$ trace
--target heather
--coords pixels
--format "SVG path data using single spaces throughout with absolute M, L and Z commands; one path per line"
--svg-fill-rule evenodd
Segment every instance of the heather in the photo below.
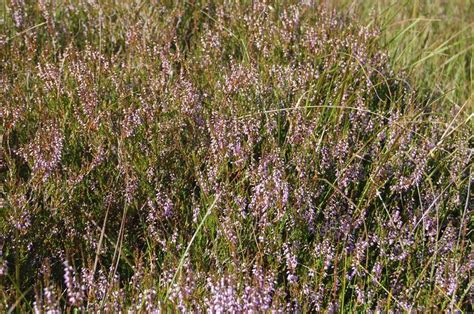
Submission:
M 368 22 L 345 5 L 332 7 L 306 2 L 150 2 L 38 1 L 13 0 L 4 5 L 0 44 L 0 183 L 0 310 L 50 312 L 74 311 L 139 312 L 223 312 L 472 311 L 474 255 L 472 249 L 472 35 L 467 27 L 450 32 L 441 44 L 429 32 L 444 30 L 439 26 L 420 37 L 417 19 L 393 33 L 396 18 L 383 15 Z M 415 46 L 424 39 L 427 48 L 432 40 L 434 49 L 418 55 Z

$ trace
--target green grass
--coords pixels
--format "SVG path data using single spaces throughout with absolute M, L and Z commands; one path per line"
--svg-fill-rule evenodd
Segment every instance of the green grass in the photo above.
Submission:
M 397 71 L 405 71 L 416 86 L 421 86 L 426 89 L 427 93 L 435 93 L 435 98 L 444 97 L 438 101 L 438 112 L 448 120 L 464 105 L 462 113 L 466 119 L 473 110 L 473 92 L 474 10 L 474 2 L 469 0 L 445 1 L 409 0 L 407 1 L 364 1 L 344 2 L 340 4 L 358 15 L 367 23 L 381 23 L 382 35 L 387 49 L 391 57 L 391 63 Z

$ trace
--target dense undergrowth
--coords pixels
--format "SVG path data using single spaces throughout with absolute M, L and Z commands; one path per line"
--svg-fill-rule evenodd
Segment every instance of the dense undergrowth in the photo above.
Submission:
M 472 251 L 472 127 L 465 113 L 469 99 L 447 120 L 439 113 L 445 94 L 430 89 L 392 66 L 376 22 L 366 27 L 348 14 L 309 4 L 190 2 L 160 4 L 146 1 L 99 5 L 91 1 L 70 1 L 66 6 L 14 0 L 4 8 L 3 30 L 0 34 L 0 112 L 2 149 L 0 153 L 0 252 L 0 310 L 63 311 L 67 310 L 146 311 L 166 310 L 195 311 L 350 311 L 471 310 L 474 258 Z

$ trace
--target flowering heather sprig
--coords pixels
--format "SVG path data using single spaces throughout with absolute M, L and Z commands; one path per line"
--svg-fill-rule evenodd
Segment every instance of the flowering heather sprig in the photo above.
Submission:
M 282 160 L 275 154 L 264 156 L 260 161 L 257 169 L 254 175 L 255 185 L 252 189 L 252 197 L 249 205 L 252 215 L 255 216 L 260 227 L 264 228 L 270 226 L 272 222 L 280 220 L 284 215 L 289 196 L 289 188 L 288 183 L 283 179 L 284 172 L 284 168 Z M 274 217 L 270 211 L 274 209 L 276 212 Z
M 298 265 L 298 262 L 296 257 L 291 246 L 285 243 L 283 247 L 285 259 L 286 259 L 287 275 L 287 279 L 290 284 L 295 283 L 298 281 L 298 277 L 296 274 L 296 269 Z
M 43 182 L 47 180 L 60 163 L 62 155 L 64 136 L 55 122 L 45 123 L 45 125 L 37 131 L 35 138 L 31 143 L 19 150 L 20 155 L 27 160 L 32 160 L 32 169 L 33 175 L 39 177 Z
M 22 234 L 24 234 L 30 229 L 32 222 L 31 223 L 32 216 L 30 210 L 28 206 L 28 201 L 26 197 L 22 192 L 18 194 L 11 194 L 9 201 L 13 210 L 8 219 L 9 223 L 17 230 Z
M 230 72 L 224 78 L 222 89 L 223 93 L 230 95 L 236 93 L 241 93 L 246 91 L 250 88 L 259 86 L 257 73 L 253 67 L 245 67 L 244 65 L 231 62 L 230 68 Z
M 127 204 L 131 204 L 134 198 L 134 195 L 138 188 L 138 180 L 134 175 L 130 175 L 126 177 L 125 184 L 125 199 L 127 203 Z
M 37 313 L 58 314 L 61 313 L 58 300 L 53 287 L 46 287 L 43 289 L 43 293 L 40 299 L 38 299 L 38 295 L 36 296 L 37 298 L 33 304 L 34 312 Z
M 105 300 L 107 291 L 109 291 L 110 286 L 107 278 L 102 269 L 99 269 L 97 276 L 96 274 L 97 279 L 93 279 L 91 270 L 88 270 L 87 277 L 89 278 L 82 278 L 82 280 L 86 280 L 86 289 L 88 298 L 92 298 L 95 302 L 100 304 L 101 301 Z
M 140 312 L 144 310 L 148 313 L 160 313 L 161 305 L 159 301 L 156 301 L 157 294 L 156 289 L 152 288 L 150 289 L 144 289 L 144 291 L 140 292 L 138 296 L 137 302 L 134 307 L 136 312 Z M 133 312 L 132 308 L 129 311 Z
M 98 73 L 107 74 L 114 78 L 111 72 L 111 61 L 98 51 L 94 49 L 90 46 L 86 46 L 83 53 L 78 57 L 76 52 L 67 52 L 63 58 L 67 57 L 73 60 L 69 66 L 69 70 L 76 83 L 76 90 L 70 94 L 76 96 L 80 105 L 74 107 L 74 113 L 79 122 L 84 129 L 97 128 L 102 117 L 98 109 L 100 102 L 100 93 L 98 81 Z
M 8 268 L 7 267 L 7 261 L 5 260 L 1 260 L 0 263 L 0 276 L 4 276 L 7 275 Z
M 186 259 L 183 266 L 183 272 L 181 277 L 178 283 L 174 283 L 172 287 L 170 292 L 169 299 L 176 305 L 179 310 L 183 312 L 196 311 L 201 311 L 201 306 L 193 299 L 193 295 L 197 292 L 199 282 L 202 278 L 200 277 L 202 274 L 196 272 L 192 269 L 188 259 Z
M 62 86 L 62 75 L 61 68 L 51 63 L 47 63 L 43 65 L 38 63 L 37 69 L 38 67 L 39 76 L 47 92 L 51 93 L 52 92 L 56 92 L 59 96 L 59 92 L 61 92 Z
M 202 98 L 197 89 L 193 85 L 190 81 L 187 80 L 183 77 L 181 77 L 176 85 L 172 94 L 174 98 L 174 101 L 178 102 L 180 111 L 185 115 L 189 115 L 191 117 L 195 117 L 201 113 L 202 109 Z
M 66 259 L 63 260 L 64 272 L 64 282 L 66 286 L 67 290 L 68 301 L 71 305 L 81 307 L 84 301 L 84 294 L 83 287 L 79 284 L 78 279 L 73 268 Z
M 12 0 L 11 4 L 12 6 L 12 18 L 15 24 L 16 28 L 21 29 L 23 28 L 24 23 L 26 15 L 25 10 L 26 6 L 24 0 Z
M 252 271 L 251 276 L 244 278 L 243 284 L 239 284 L 235 276 L 225 275 L 215 281 L 210 278 L 207 281 L 207 288 L 210 292 L 210 297 L 205 299 L 205 306 L 208 312 L 252 312 L 267 311 L 272 309 L 272 298 L 274 291 L 275 283 L 273 274 L 265 274 L 259 266 L 255 265 Z
M 129 108 L 124 114 L 124 118 L 122 124 L 122 131 L 124 135 L 125 138 L 129 138 L 129 137 L 133 136 L 136 130 L 142 123 L 141 113 L 139 109 Z

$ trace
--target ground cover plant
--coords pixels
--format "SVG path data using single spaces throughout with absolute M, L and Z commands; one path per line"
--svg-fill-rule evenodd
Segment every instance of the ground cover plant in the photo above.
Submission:
M 265 311 L 299 312 L 398 311 L 472 311 L 474 257 L 472 247 L 472 28 L 472 15 L 451 15 L 463 21 L 447 27 L 444 22 L 415 15 L 426 8 L 417 2 L 408 8 L 384 5 L 379 15 L 354 2 L 338 2 L 335 7 L 311 2 L 140 1 L 104 2 L 72 0 L 63 2 L 14 0 L 3 4 L 0 38 L 0 311 L 60 312 L 65 311 L 149 312 L 170 311 L 248 312 Z M 449 4 L 437 3 L 437 9 L 451 8 Z

